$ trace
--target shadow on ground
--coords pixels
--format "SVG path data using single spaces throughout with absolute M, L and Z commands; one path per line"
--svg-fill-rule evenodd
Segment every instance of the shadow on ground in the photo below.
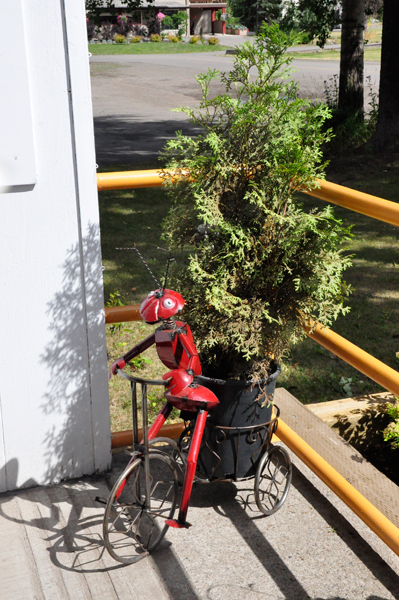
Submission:
M 200 134 L 200 128 L 189 122 L 187 118 L 172 119 L 168 121 L 146 121 L 139 118 L 115 115 L 111 117 L 98 117 L 94 119 L 96 159 L 98 165 L 102 168 L 108 165 L 115 165 L 122 164 L 129 165 L 132 170 L 145 163 L 157 161 L 161 150 L 169 140 L 175 137 L 175 131 L 181 131 L 185 135 L 194 136 Z
M 37 548 L 37 539 L 42 543 L 42 554 L 38 553 L 36 557 L 45 560 L 47 555 L 55 567 L 85 575 L 94 574 L 99 577 L 106 573 L 112 578 L 113 572 L 126 568 L 125 576 L 136 577 L 147 561 L 154 565 L 168 593 L 173 600 L 214 600 L 244 598 L 250 600 L 261 600 L 264 596 L 261 580 L 253 583 L 219 585 L 210 581 L 205 596 L 196 590 L 190 574 L 201 568 L 204 557 L 196 557 L 194 547 L 191 551 L 192 558 L 186 568 L 178 554 L 178 546 L 173 547 L 166 537 L 151 558 L 130 566 L 121 565 L 112 560 L 105 550 L 102 538 L 103 507 L 95 502 L 95 496 L 107 496 L 109 486 L 103 478 L 93 477 L 66 484 L 5 494 L 0 497 L 0 518 L 25 528 L 26 536 L 31 548 Z M 223 518 L 232 524 L 242 540 L 240 547 L 237 551 L 248 555 L 248 561 L 256 560 L 267 575 L 263 583 L 270 578 L 280 592 L 279 598 L 287 600 L 354 600 L 344 595 L 314 598 L 306 592 L 308 574 L 304 571 L 304 580 L 300 581 L 287 565 L 286 558 L 280 554 L 256 525 L 259 514 L 251 506 L 253 502 L 252 480 L 239 489 L 232 483 L 219 482 L 194 486 L 191 506 L 203 509 L 204 521 L 195 523 L 198 533 L 207 528 L 206 509 L 212 508 L 222 518 L 219 522 L 219 532 L 208 530 L 204 536 L 221 535 L 221 555 L 208 557 L 217 573 L 223 563 Z M 373 579 L 377 579 L 394 598 L 399 599 L 399 580 L 396 574 L 379 556 L 347 521 L 301 473 L 294 467 L 293 485 L 303 498 L 310 503 L 370 572 Z M 387 600 L 377 595 L 369 595 L 366 600 Z M 124 463 L 120 455 L 117 462 L 118 468 Z

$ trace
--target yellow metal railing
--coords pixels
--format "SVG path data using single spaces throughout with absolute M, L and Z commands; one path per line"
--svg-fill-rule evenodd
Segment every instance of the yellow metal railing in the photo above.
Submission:
M 344 207 L 373 218 L 399 227 L 399 205 L 393 202 L 350 189 L 346 187 L 323 180 L 317 179 L 316 182 L 320 187 L 310 190 L 301 189 L 304 193 L 318 198 Z M 97 174 L 97 182 L 98 190 L 111 190 L 137 188 L 156 187 L 162 186 L 163 182 L 160 171 L 155 170 L 118 172 Z
M 277 436 L 311 469 L 399 556 L 399 529 L 392 523 L 287 425 L 279 418 Z M 316 323 L 312 328 L 304 326 L 306 333 L 314 340 L 390 391 L 399 396 L 399 373 L 329 329 Z M 325 181 L 318 180 L 319 188 L 303 191 L 308 194 L 368 216 L 399 227 L 399 205 L 392 202 Z M 110 190 L 161 186 L 163 181 L 158 170 L 97 174 L 98 190 Z M 106 323 L 140 320 L 139 306 L 133 305 L 105 309 Z M 113 434 L 113 447 L 130 442 L 130 431 Z M 178 424 L 170 426 L 163 434 L 172 437 L 178 436 L 182 426 Z

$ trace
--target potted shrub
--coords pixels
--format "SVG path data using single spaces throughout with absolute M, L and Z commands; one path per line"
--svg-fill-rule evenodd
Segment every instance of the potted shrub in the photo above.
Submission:
M 298 85 L 289 79 L 290 70 L 286 50 L 295 41 L 279 30 L 278 25 L 265 25 L 253 43 L 245 43 L 235 52 L 233 71 L 219 76 L 225 92 L 211 96 L 212 82 L 220 75 L 213 69 L 197 77 L 202 91 L 202 101 L 198 109 L 181 108 L 204 133 L 194 138 L 179 134 L 167 144 L 162 156 L 167 168 L 162 173 L 174 204 L 165 223 L 165 236 L 171 248 L 188 249 L 187 259 L 176 277 L 175 287 L 185 296 L 184 319 L 190 324 L 200 355 L 204 378 L 200 383 L 207 385 L 219 396 L 227 389 L 226 404 L 210 414 L 210 422 L 236 425 L 235 417 L 241 412 L 241 426 L 270 418 L 270 399 L 273 392 L 273 379 L 279 371 L 278 363 L 286 356 L 291 346 L 304 337 L 303 321 L 313 319 L 327 326 L 348 310 L 344 302 L 350 291 L 341 277 L 351 262 L 342 247 L 350 234 L 328 205 L 323 209 L 304 210 L 295 191 L 303 187 L 316 187 L 315 179 L 324 173 L 321 148 L 331 135 L 323 126 L 330 112 L 324 104 L 312 105 L 309 100 L 298 99 Z M 238 408 L 243 398 L 246 404 L 242 410 Z

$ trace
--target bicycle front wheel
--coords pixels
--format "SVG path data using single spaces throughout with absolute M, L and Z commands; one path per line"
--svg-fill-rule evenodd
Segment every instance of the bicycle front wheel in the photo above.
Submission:
M 137 458 L 132 464 L 128 466 L 115 483 L 107 502 L 103 525 L 103 534 L 106 548 L 112 557 L 117 561 L 128 564 L 138 561 L 156 548 L 164 536 L 168 528 L 164 520 L 173 518 L 177 502 L 178 488 L 177 474 L 173 462 L 166 454 L 149 449 L 149 470 L 148 477 L 149 501 L 146 500 L 146 476 L 143 457 Z

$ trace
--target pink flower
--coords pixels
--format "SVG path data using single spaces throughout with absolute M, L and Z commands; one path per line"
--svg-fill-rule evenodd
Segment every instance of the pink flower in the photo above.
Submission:
M 165 14 L 164 14 L 160 12 L 156 15 L 156 16 L 159 21 L 161 21 L 165 18 Z

